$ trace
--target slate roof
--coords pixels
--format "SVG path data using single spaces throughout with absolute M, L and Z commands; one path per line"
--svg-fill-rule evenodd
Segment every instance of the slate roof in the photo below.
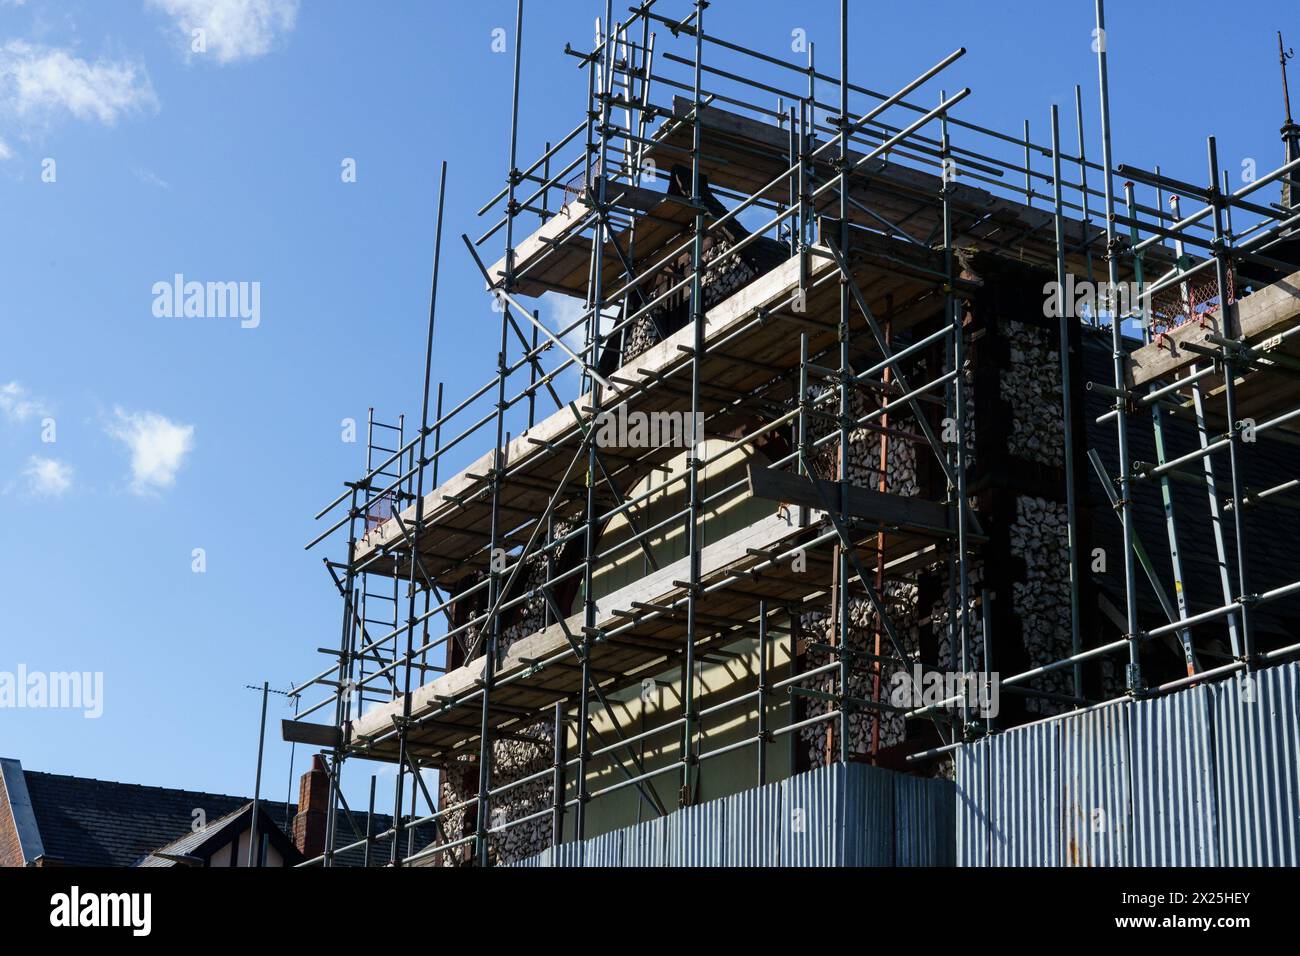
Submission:
M 202 810 L 210 826 L 244 808 L 252 798 L 124 783 L 22 770 L 46 857 L 63 865 L 95 867 L 131 867 L 152 853 L 191 834 L 196 810 Z M 279 802 L 265 801 L 263 805 L 271 820 L 287 834 L 296 807 Z M 345 846 L 357 839 L 343 814 L 339 812 L 335 846 Z M 336 866 L 361 866 L 364 859 L 364 847 L 337 856 Z M 434 836 L 431 826 L 416 828 L 416 850 L 428 845 Z M 376 813 L 373 832 L 380 833 L 391 826 L 391 817 Z M 376 864 L 387 863 L 387 846 L 378 847 L 372 854 Z M 353 810 L 353 817 L 364 834 L 367 813 Z
M 209 822 L 205 828 L 188 833 L 155 851 L 135 865 L 142 867 L 173 867 L 183 865 L 175 858 L 182 857 L 210 858 L 214 853 L 238 838 L 247 829 L 252 807 L 251 801 L 234 812 L 216 821 Z M 271 844 L 291 866 L 301 862 L 302 858 L 283 829 L 276 822 L 267 805 L 263 803 L 259 809 L 259 833 L 269 833 Z
M 214 822 L 208 824 L 206 828 L 192 832 L 156 850 L 136 865 L 143 867 L 170 867 L 178 865 L 175 860 L 168 857 L 197 856 L 196 852 L 209 842 L 218 838 L 226 831 L 239 825 L 244 819 L 248 805 Z
M 201 810 L 206 821 L 215 821 L 242 808 L 250 798 L 106 781 L 25 770 L 24 775 L 47 857 L 69 866 L 129 867 L 152 851 L 191 831 L 196 811 Z M 269 809 L 278 826 L 284 827 L 284 805 Z

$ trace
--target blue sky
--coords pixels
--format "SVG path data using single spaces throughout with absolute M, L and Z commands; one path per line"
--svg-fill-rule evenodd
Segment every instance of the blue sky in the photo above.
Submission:
M 33 769 L 201 790 L 252 791 L 259 699 L 245 684 L 285 686 L 323 666 L 315 648 L 337 643 L 338 603 L 317 553 L 302 550 L 315 531 L 311 516 L 362 470 L 364 447 L 340 440 L 342 419 L 417 417 L 439 161 L 450 163 L 435 372 L 455 401 L 484 381 L 494 367 L 497 321 L 457 236 L 484 230 L 474 213 L 505 181 L 509 127 L 510 55 L 492 52 L 493 29 L 513 30 L 514 2 L 445 3 L 408 0 L 0 0 L 0 541 L 0 670 L 103 672 L 103 716 L 92 721 L 71 710 L 0 709 L 0 753 Z M 1281 99 L 1274 30 L 1300 35 L 1293 2 L 1264 0 L 1231 19 L 1217 3 L 1110 4 L 1109 16 L 1116 159 L 1203 181 L 1206 133 L 1217 133 L 1225 167 L 1255 157 L 1261 173 L 1280 163 Z M 1050 103 L 1062 104 L 1066 148 L 1073 150 L 1073 84 L 1082 83 L 1091 155 L 1098 156 L 1092 2 L 1008 2 L 991 7 L 954 2 L 852 3 L 852 79 L 889 92 L 962 44 L 970 50 L 941 83 L 975 90 L 958 115 L 1016 134 L 1027 116 L 1041 141 Z M 520 160 L 580 122 L 587 83 L 563 44 L 588 50 L 601 3 L 526 4 Z M 759 51 L 791 57 L 791 31 L 805 30 L 828 73 L 838 58 L 838 3 L 716 2 L 708 9 L 708 27 Z M 261 322 L 249 329 L 234 320 L 155 316 L 153 286 L 180 273 L 193 280 L 259 282 Z M 284 797 L 289 753 L 272 728 L 266 795 Z M 342 182 L 341 163 L 356 160 L 356 183 Z M 193 572 L 193 549 L 203 548 L 207 570 Z M 194 29 L 204 29 L 205 51 L 191 51 Z M 271 718 L 289 715 L 282 700 L 272 699 Z M 939 83 L 915 97 L 931 103 Z

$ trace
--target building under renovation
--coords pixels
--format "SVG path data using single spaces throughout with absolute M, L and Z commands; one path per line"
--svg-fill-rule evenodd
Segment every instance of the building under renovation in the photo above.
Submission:
M 371 421 L 366 471 L 318 515 L 342 625 L 322 670 L 295 690 L 303 704 L 285 737 L 323 747 L 330 776 L 329 833 L 313 866 L 360 845 L 397 865 L 1297 863 L 1300 844 L 1300 676 L 1290 659 L 1300 647 L 1300 206 L 1300 129 L 1286 115 L 1275 169 L 1234 191 L 1209 139 L 1203 180 L 1183 183 L 1112 157 L 1105 49 L 1098 52 L 1101 116 L 1074 111 L 1001 132 L 964 120 L 960 48 L 891 90 L 872 90 L 851 77 L 847 3 L 836 48 L 772 57 L 709 31 L 709 2 L 645 0 L 617 20 L 608 4 L 592 49 L 565 49 L 586 73 L 588 93 L 539 153 L 524 154 L 517 134 L 526 20 L 521 0 L 514 30 L 514 93 L 503 189 L 485 200 L 473 235 L 444 236 L 441 205 L 428 321 L 420 420 Z M 482 276 L 498 372 L 470 395 L 446 395 L 433 378 L 438 270 L 450 255 Z M 391 828 L 351 834 L 343 779 L 395 763 Z M 567 328 L 539 319 L 555 296 L 570 300 Z M 1102 154 L 1085 154 L 1099 124 Z

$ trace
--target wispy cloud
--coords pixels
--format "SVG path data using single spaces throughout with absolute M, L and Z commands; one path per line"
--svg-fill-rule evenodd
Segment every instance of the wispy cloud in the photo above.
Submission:
M 8 421 L 14 424 L 22 424 L 34 417 L 44 417 L 50 413 L 47 405 L 40 399 L 30 394 L 28 390 L 16 380 L 0 386 L 0 410 Z
M 173 486 L 177 473 L 194 445 L 194 426 L 178 424 L 159 414 L 152 412 L 129 413 L 116 407 L 113 420 L 107 423 L 105 430 L 112 437 L 124 443 L 131 451 L 132 490 L 139 494 L 144 494 Z
M 143 168 L 137 168 L 133 170 L 135 176 L 143 183 L 147 185 L 151 185 L 166 190 L 170 189 L 170 184 L 151 170 Z
M 586 334 L 586 322 L 582 323 L 570 329 L 586 312 L 586 306 L 582 300 L 552 292 L 548 292 L 540 299 L 544 306 L 543 319 L 550 328 L 559 335 L 562 340 L 576 355 L 583 356 Z M 608 310 L 603 313 L 600 324 L 600 335 L 606 335 L 617 322 L 617 311 Z M 569 356 L 557 355 L 556 362 L 567 361 Z
M 273 50 L 282 36 L 292 31 L 296 23 L 300 0 L 147 0 L 147 4 L 169 16 L 180 34 L 179 40 L 190 54 L 197 54 L 195 42 L 201 42 L 205 54 L 214 56 L 221 65 L 260 57 Z
M 71 488 L 73 481 L 73 470 L 72 466 L 57 459 L 38 456 L 31 456 L 23 473 L 28 481 L 28 489 L 35 497 L 54 498 L 60 497 Z
M 547 323 L 562 339 L 575 353 L 580 353 L 584 344 L 585 334 L 584 325 L 579 325 L 575 328 L 569 329 L 582 315 L 585 310 L 584 302 L 573 297 L 549 292 L 541 299 L 546 306 L 544 313 Z
M 45 128 L 66 117 L 112 126 L 124 116 L 157 109 L 158 101 L 143 64 L 128 60 L 97 59 L 93 62 L 77 57 L 69 49 L 43 46 L 22 40 L 11 40 L 0 47 L 0 114 L 28 128 Z

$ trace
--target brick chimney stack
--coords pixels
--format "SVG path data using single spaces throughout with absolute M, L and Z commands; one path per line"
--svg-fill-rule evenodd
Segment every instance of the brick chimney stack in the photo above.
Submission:
M 292 826 L 293 841 L 298 850 L 310 859 L 324 853 L 329 793 L 329 773 L 324 758 L 318 754 L 313 757 L 312 768 L 301 776 L 298 810 L 293 819 Z

